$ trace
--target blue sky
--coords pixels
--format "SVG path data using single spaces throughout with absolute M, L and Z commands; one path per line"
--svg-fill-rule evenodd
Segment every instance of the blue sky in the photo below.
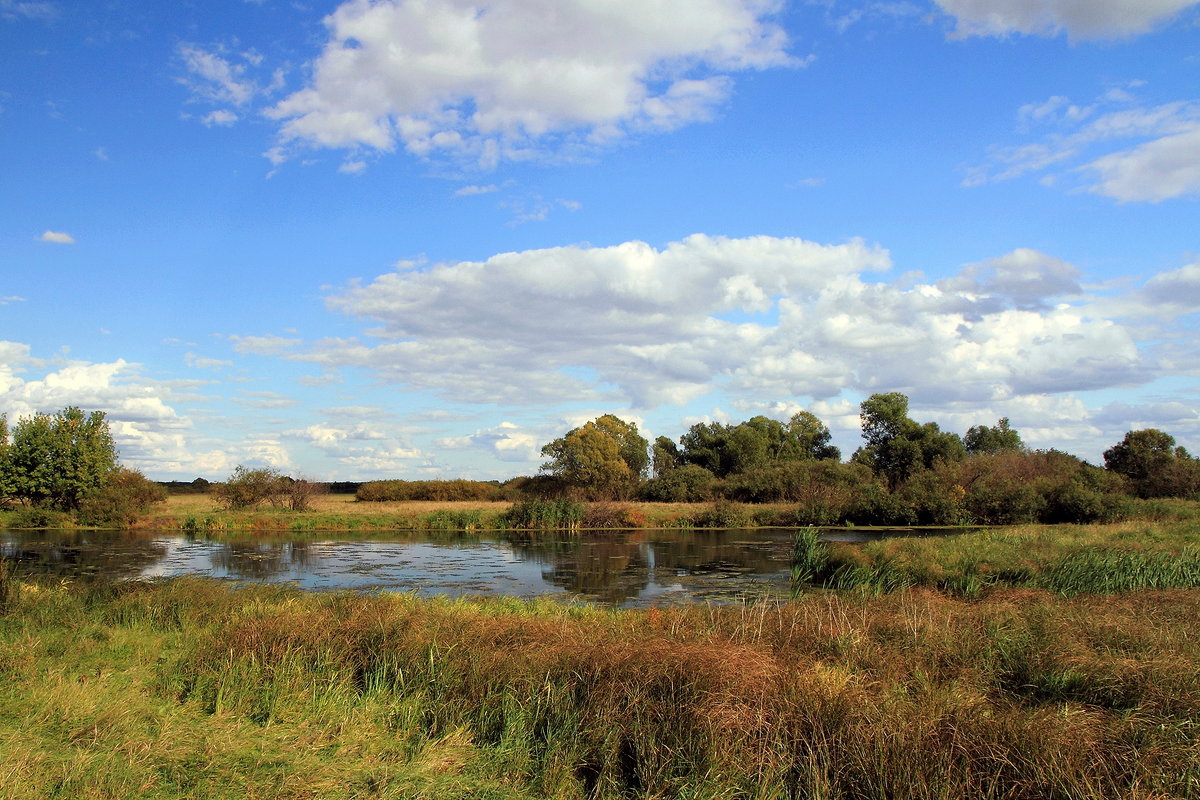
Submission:
M 317 479 L 508 477 L 537 471 L 540 445 L 602 412 L 636 421 L 646 435 L 676 438 L 695 422 L 814 412 L 826 422 L 847 455 L 859 444 L 858 403 L 874 391 L 905 391 L 914 417 L 958 432 L 1008 416 L 1031 446 L 1063 449 L 1094 461 L 1131 428 L 1158 427 L 1200 452 L 1200 3 L 1195 0 L 920 0 L 893 2 L 733 0 L 219 0 L 173 3 L 0 0 L 0 408 L 11 418 L 74 405 L 108 412 L 124 462 L 160 479 L 225 478 L 237 464 L 269 465 Z

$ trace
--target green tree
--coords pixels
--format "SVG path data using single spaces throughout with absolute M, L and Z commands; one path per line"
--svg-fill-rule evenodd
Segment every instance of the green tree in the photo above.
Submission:
M 541 453 L 549 459 L 541 468 L 577 489 L 597 497 L 615 498 L 630 496 L 649 466 L 649 443 L 638 432 L 636 424 L 626 422 L 613 415 L 604 415 L 543 446 Z
M 1200 462 L 1190 456 L 1185 448 L 1176 446 L 1174 437 L 1158 429 L 1148 429 L 1127 432 L 1122 441 L 1103 453 L 1106 468 L 1129 479 L 1135 494 L 1141 497 L 1191 496 L 1200 492 Z
M 19 419 L 12 429 L 11 440 L 5 447 L 5 480 L 12 495 L 25 504 L 51 507 L 66 511 L 77 510 L 85 498 L 101 489 L 117 467 L 117 453 L 104 412 L 86 413 L 72 405 L 53 415 L 41 413 Z
M 1010 427 L 1009 418 L 1000 418 L 996 426 L 974 426 L 969 429 L 963 440 L 967 453 L 971 455 L 992 454 L 1013 451 L 1024 451 L 1024 445 L 1018 431 Z
M 655 476 L 659 477 L 683 464 L 681 451 L 674 441 L 665 436 L 660 436 L 655 439 L 652 449 L 652 471 Z
M 818 417 L 807 411 L 801 411 L 791 417 L 785 428 L 784 446 L 781 448 L 780 459 L 814 460 L 841 459 L 841 451 L 831 443 L 832 435 L 828 428 Z
M 908 397 L 901 392 L 873 394 L 860 405 L 863 438 L 866 444 L 855 453 L 853 459 L 868 466 L 878 474 L 884 476 L 893 488 L 902 484 L 922 469 L 930 468 L 939 461 L 958 461 L 965 456 L 965 448 L 957 434 L 942 431 L 935 422 L 920 424 L 908 417 Z

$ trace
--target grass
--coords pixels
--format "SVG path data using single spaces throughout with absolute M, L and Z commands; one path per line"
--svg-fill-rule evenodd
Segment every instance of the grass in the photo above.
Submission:
M 17 584 L 0 619 L 0 799 L 63 797 L 146 798 L 653 798 L 1080 798 L 1145 800 L 1200 797 L 1200 620 L 1194 590 L 1067 598 L 1040 590 L 996 590 L 972 602 L 923 589 L 875 597 L 815 592 L 784 606 L 698 607 L 627 612 L 517 601 L 422 601 L 407 595 L 304 594 L 281 587 L 238 587 L 181 578 L 161 584 L 112 586 Z
M 830 545 L 826 565 L 809 580 L 832 588 L 889 591 L 908 586 L 936 588 L 973 596 L 993 586 L 1042 588 L 1066 594 L 1200 587 L 1200 522 L 1135 522 L 1100 525 L 1018 526 L 936 537 L 889 538 L 854 546 Z
M 358 502 L 353 495 L 320 495 L 314 498 L 311 511 L 299 512 L 279 508 L 237 512 L 223 509 L 214 495 L 174 495 L 137 523 L 139 528 L 203 532 L 284 531 L 298 532 L 313 531 L 456 530 L 474 531 L 523 529 L 533 531 L 556 528 L 567 530 L 629 528 L 700 528 L 786 526 L 794 524 L 794 507 L 786 504 L 741 505 L 728 503 L 702 504 L 636 502 L 579 504 L 567 501 L 527 501 L 519 503 L 480 501 L 426 501 Z

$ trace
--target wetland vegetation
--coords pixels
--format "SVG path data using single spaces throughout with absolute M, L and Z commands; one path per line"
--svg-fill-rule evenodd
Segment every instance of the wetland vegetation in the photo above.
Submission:
M 358 495 L 330 494 L 271 470 L 241 469 L 220 485 L 162 500 L 160 488 L 118 464 L 102 419 L 72 410 L 19 423 L 0 438 L 0 494 L 11 502 L 0 524 L 36 527 L 107 524 L 231 537 L 245 532 L 345 530 L 367 532 L 402 527 L 463 538 L 498 530 L 514 541 L 556 537 L 565 549 L 650 528 L 788 527 L 791 596 L 766 601 L 627 609 L 536 600 L 422 598 L 412 593 L 324 592 L 192 578 L 122 581 L 30 577 L 0 563 L 0 798 L 496 798 L 861 799 L 992 798 L 1012 800 L 1200 798 L 1200 465 L 1161 431 L 1133 431 L 1106 453 L 1103 469 L 1059 451 L 1030 451 L 1005 421 L 957 436 L 907 418 L 907 399 L 894 393 L 863 402 L 864 446 L 843 463 L 815 417 L 695 426 L 678 441 L 648 442 L 615 416 L 600 418 L 547 445 L 544 473 L 503 483 L 390 481 L 357 485 Z M 894 537 L 852 545 L 824 541 L 806 525 L 1003 525 L 930 537 Z M 88 469 L 62 470 L 75 457 Z

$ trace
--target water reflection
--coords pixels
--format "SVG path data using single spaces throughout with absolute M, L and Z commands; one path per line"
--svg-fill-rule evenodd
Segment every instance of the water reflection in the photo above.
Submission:
M 412 591 L 424 595 L 460 595 L 552 596 L 583 599 L 616 606 L 640 606 L 702 601 L 731 602 L 764 596 L 785 597 L 789 590 L 790 530 L 714 531 L 657 530 L 602 534 L 595 537 L 510 540 L 470 537 L 431 539 L 398 531 L 392 539 L 344 540 L 277 537 L 252 537 L 220 541 L 174 534 L 91 531 L 0 531 L 0 555 L 18 573 L 81 578 L 141 579 L 196 574 L 241 581 L 292 582 L 312 590 Z M 835 532 L 825 538 L 864 540 L 879 534 Z

